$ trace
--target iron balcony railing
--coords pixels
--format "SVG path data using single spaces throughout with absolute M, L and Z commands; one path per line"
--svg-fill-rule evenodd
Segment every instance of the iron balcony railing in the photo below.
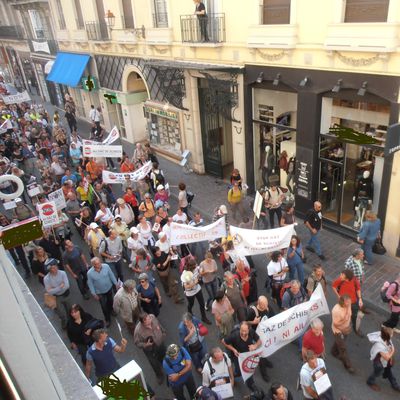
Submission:
M 168 28 L 168 14 L 166 13 L 153 13 L 153 27 L 156 28 Z
M 14 26 L 0 26 L 0 38 L 15 39 L 25 39 L 25 35 L 24 31 L 22 27 L 18 25 Z
M 43 53 L 55 55 L 58 51 L 59 50 L 57 41 L 52 39 L 48 40 L 38 39 L 33 38 L 32 40 L 31 37 L 28 41 L 30 50 L 33 53 Z
M 225 21 L 225 13 L 219 13 L 217 14 L 209 14 L 205 16 L 189 15 L 181 15 L 180 19 L 181 27 L 181 32 L 182 42 L 197 43 L 207 42 L 216 43 L 220 43 L 225 42 L 226 38 Z
M 107 26 L 105 22 L 91 21 L 89 22 L 85 22 L 85 26 L 86 32 L 87 32 L 88 40 L 101 41 L 106 41 L 110 40 L 110 36 L 109 35 Z

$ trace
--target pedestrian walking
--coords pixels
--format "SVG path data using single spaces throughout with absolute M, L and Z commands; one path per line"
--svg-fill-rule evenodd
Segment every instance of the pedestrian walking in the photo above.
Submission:
M 224 274 L 224 281 L 221 286 L 221 290 L 222 289 L 229 300 L 235 312 L 235 315 L 238 322 L 246 321 L 246 306 L 247 308 L 246 298 L 244 294 L 242 286 L 239 280 L 235 278 L 232 272 L 226 271 Z
M 292 280 L 297 279 L 301 282 L 304 282 L 304 254 L 302 246 L 299 238 L 297 235 L 293 235 L 290 242 L 289 246 L 287 250 L 287 261 L 289 268 L 289 279 Z
M 122 259 L 123 248 L 122 241 L 118 234 L 116 230 L 110 230 L 108 238 L 103 239 L 100 244 L 99 251 L 104 261 L 113 271 L 117 279 L 123 282 L 123 274 L 122 270 L 123 266 Z
M 108 265 L 102 262 L 98 257 L 94 257 L 91 261 L 92 266 L 89 270 L 87 275 L 88 277 L 88 285 L 91 293 L 95 300 L 99 301 L 104 316 L 106 321 L 106 327 L 111 326 L 111 315 L 113 311 L 113 284 L 117 289 L 117 281 L 114 274 Z
M 65 250 L 63 254 L 64 267 L 75 280 L 78 286 L 79 290 L 83 297 L 87 300 L 90 298 L 88 285 L 87 284 L 87 277 L 88 263 L 85 256 L 82 251 L 79 247 L 73 244 L 71 240 L 66 240 L 64 246 L 65 244 Z
M 375 332 L 368 334 L 368 339 L 373 345 L 370 352 L 370 359 L 373 363 L 373 371 L 367 380 L 367 384 L 373 391 L 380 391 L 380 387 L 376 383 L 376 379 L 382 375 L 384 379 L 388 379 L 394 391 L 400 392 L 400 386 L 393 374 L 392 368 L 394 363 L 394 358 L 395 348 L 392 340 L 393 332 L 391 328 L 383 326 L 380 332 Z
M 229 189 L 227 197 L 228 202 L 230 206 L 231 214 L 234 220 L 237 221 L 241 221 L 245 215 L 245 212 L 243 204 L 243 196 L 241 188 L 239 187 L 239 183 L 235 180 L 231 188 Z M 237 215 L 238 211 L 240 215 L 240 219 L 237 219 Z
M 373 264 L 373 255 L 372 248 L 375 243 L 376 239 L 380 238 L 381 222 L 375 213 L 370 210 L 366 211 L 365 219 L 366 219 L 362 226 L 357 238 L 358 242 L 362 244 L 362 248 L 364 251 L 367 264 Z
M 284 194 L 277 184 L 274 182 L 270 184 L 270 188 L 265 190 L 264 197 L 265 208 L 268 210 L 270 227 L 273 230 L 275 226 L 274 217 L 275 213 L 277 217 L 278 226 L 279 228 L 282 216 L 282 210 L 281 206 L 284 199 Z
M 331 312 L 332 318 L 332 329 L 334 337 L 334 343 L 331 349 L 331 354 L 335 357 L 342 361 L 343 365 L 349 373 L 353 374 L 355 371 L 348 356 L 346 346 L 346 339 L 351 330 L 351 317 L 352 313 L 351 304 L 351 298 L 348 294 L 340 295 L 339 302 L 333 308 Z
M 70 285 L 66 272 L 58 269 L 58 261 L 52 258 L 47 261 L 45 265 L 47 269 L 47 273 L 43 280 L 45 289 L 47 293 L 56 297 L 56 305 L 55 312 L 60 317 L 62 329 L 66 329 L 67 325 L 68 313 L 70 305 L 69 303 Z
M 211 309 L 215 319 L 216 326 L 218 327 L 221 338 L 227 335 L 232 331 L 234 324 L 234 318 L 233 316 L 235 312 L 229 300 L 225 294 L 224 290 L 219 289 L 215 295 L 215 299 L 212 304 Z
M 186 349 L 175 344 L 168 345 L 168 347 L 163 363 L 163 368 L 168 380 L 168 383 L 172 390 L 176 400 L 185 400 L 187 399 L 184 393 L 185 386 L 189 395 L 189 399 L 193 399 L 196 392 L 196 388 L 193 376 L 191 371 L 192 365 L 192 361 L 190 356 Z
M 202 385 L 211 388 L 226 384 L 230 384 L 233 388 L 235 383 L 234 376 L 231 359 L 229 357 L 220 347 L 215 347 L 210 350 L 209 356 L 206 360 L 203 367 L 202 372 Z
M 202 368 L 202 362 L 207 352 L 207 348 L 205 340 L 205 337 L 200 334 L 201 321 L 190 313 L 188 312 L 183 315 L 182 320 L 179 324 L 178 329 L 179 337 L 181 346 L 185 347 L 189 353 L 191 357 L 193 363 L 197 371 L 201 374 Z
M 208 298 L 205 306 L 208 311 L 211 307 L 211 305 L 215 298 L 218 288 L 217 270 L 217 265 L 213 257 L 212 253 L 208 251 L 205 254 L 205 259 L 200 263 L 199 268 L 199 272 L 208 295 Z
M 142 312 L 139 317 L 139 321 L 134 332 L 134 342 L 136 346 L 142 349 L 152 368 L 156 376 L 159 385 L 161 385 L 165 378 L 163 368 L 163 361 L 166 351 L 166 347 L 164 342 L 166 334 L 166 331 L 154 315 Z
M 400 330 L 396 328 L 398 324 L 400 316 L 400 272 L 395 281 L 391 283 L 387 282 L 386 298 L 390 301 L 389 302 L 391 314 L 389 319 L 383 323 L 383 325 L 392 328 L 395 332 L 400 333 Z
M 267 399 L 270 400 L 293 400 L 293 396 L 289 389 L 286 387 L 281 383 L 273 383 L 268 393 L 267 394 Z
M 104 233 L 96 222 L 92 222 L 89 226 L 89 230 L 87 234 L 87 243 L 88 243 L 91 255 L 92 255 L 99 258 L 101 257 L 100 250 L 100 245 L 103 240 L 105 240 L 106 237 Z
M 306 352 L 312 350 L 317 358 L 325 359 L 325 337 L 323 332 L 324 324 L 319 318 L 314 318 L 310 324 L 310 328 L 306 332 L 303 337 L 302 346 L 302 352 L 303 360 L 306 361 Z
M 306 249 L 312 252 L 316 252 L 316 253 L 321 260 L 325 260 L 325 257 L 322 252 L 319 236 L 320 232 L 322 228 L 322 215 L 321 211 L 322 207 L 321 202 L 317 201 L 314 204 L 313 208 L 308 211 L 304 222 L 306 226 L 310 232 L 310 238 L 307 244 Z
M 139 282 L 136 289 L 139 294 L 140 304 L 142 309 L 149 314 L 153 314 L 157 317 L 159 314 L 162 301 L 161 295 L 159 290 L 152 281 L 150 281 L 147 273 L 141 273 L 138 278 Z
M 134 334 L 135 326 L 139 317 L 140 312 L 141 312 L 139 304 L 139 297 L 138 293 L 136 289 L 136 282 L 131 279 L 127 279 L 123 284 L 118 290 L 114 297 L 113 302 L 113 309 L 116 314 L 124 321 L 127 327 L 129 332 L 133 335 Z
M 307 279 L 306 289 L 307 291 L 308 297 L 311 297 L 312 293 L 314 292 L 318 285 L 319 284 L 321 284 L 322 288 L 326 297 L 327 293 L 327 284 L 325 276 L 325 272 L 323 268 L 320 264 L 315 264 L 311 273 Z
M 277 304 L 280 309 L 282 306 L 281 296 L 280 295 L 281 289 L 285 281 L 287 272 L 289 272 L 289 267 L 286 260 L 283 257 L 280 251 L 274 251 L 271 255 L 271 260 L 267 267 L 267 271 L 269 279 L 265 286 L 271 286 L 272 292 L 272 297 Z
M 107 330 L 103 329 L 96 329 L 92 335 L 94 342 L 89 348 L 87 352 L 86 359 L 85 373 L 88 379 L 90 377 L 93 365 L 95 368 L 95 374 L 98 382 L 101 378 L 106 377 L 113 373 L 121 367 L 115 358 L 114 352 L 119 353 L 125 352 L 127 340 L 122 337 L 120 345 L 117 345 L 115 341 L 109 336 Z

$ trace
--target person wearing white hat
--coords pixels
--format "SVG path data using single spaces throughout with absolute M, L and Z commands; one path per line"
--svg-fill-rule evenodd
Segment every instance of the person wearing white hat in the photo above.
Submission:
M 169 194 L 167 190 L 166 191 L 164 185 L 161 185 L 161 184 L 156 187 L 157 191 L 155 194 L 154 198 L 154 202 L 157 208 L 160 206 L 162 206 L 167 209 L 169 208 L 168 202 L 169 198 Z
M 130 227 L 134 224 L 135 220 L 135 215 L 132 208 L 129 204 L 127 204 L 123 198 L 118 198 L 116 202 L 116 204 L 112 211 L 115 217 L 115 219 L 118 214 L 120 216 L 123 222 L 124 222 Z
M 170 252 L 170 246 L 168 238 L 166 233 L 164 232 L 160 232 L 158 236 L 158 240 L 156 241 L 155 246 L 156 247 L 160 248 L 160 250 L 164 253 L 169 254 Z
M 103 231 L 101 230 L 96 222 L 92 222 L 89 226 L 89 231 L 87 237 L 87 242 L 89 246 L 91 255 L 95 257 L 101 257 L 100 254 L 99 249 L 101 241 L 105 239 L 105 235 Z

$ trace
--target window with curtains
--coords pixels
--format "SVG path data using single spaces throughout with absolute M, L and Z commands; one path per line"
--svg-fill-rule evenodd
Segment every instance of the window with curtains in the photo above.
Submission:
M 264 0 L 260 6 L 261 10 L 260 14 L 261 16 L 261 24 L 265 25 L 274 24 L 290 24 L 290 12 L 291 0 Z
M 80 0 L 74 0 L 76 13 L 76 23 L 77 29 L 84 29 L 84 22 L 81 5 Z
M 387 22 L 388 13 L 389 5 L 390 0 L 346 0 L 345 10 L 345 14 L 344 23 L 360 23 L 383 22 Z
M 57 8 L 58 20 L 59 27 L 61 30 L 65 30 L 66 29 L 66 25 L 63 10 L 61 0 L 55 0 L 56 10 Z
M 134 27 L 134 22 L 132 5 L 132 1 L 130 0 L 122 0 L 122 4 L 123 12 L 122 20 L 124 29 L 133 29 Z

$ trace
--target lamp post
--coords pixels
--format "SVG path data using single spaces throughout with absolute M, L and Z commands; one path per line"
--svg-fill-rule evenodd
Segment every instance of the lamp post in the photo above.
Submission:
M 114 27 L 115 23 L 115 15 L 111 12 L 113 11 L 107 10 L 106 14 L 105 15 L 105 22 L 107 26 L 110 30 Z

